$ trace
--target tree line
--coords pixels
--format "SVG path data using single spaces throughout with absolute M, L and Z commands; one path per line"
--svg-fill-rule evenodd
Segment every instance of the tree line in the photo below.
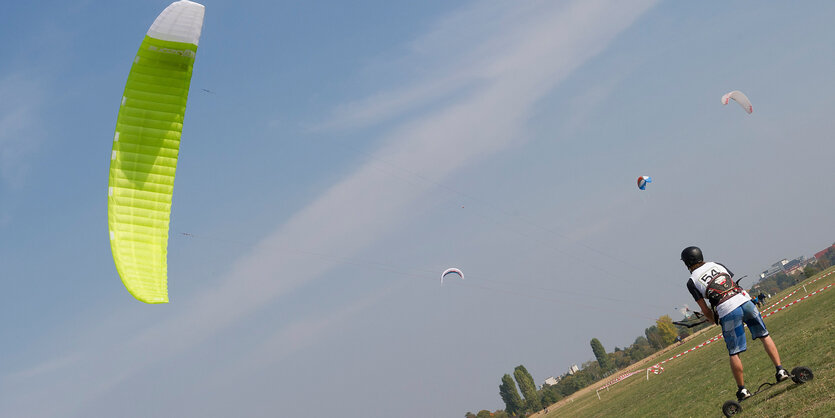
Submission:
M 502 418 L 520 417 L 542 410 L 544 405 L 550 405 L 597 381 L 615 373 L 619 369 L 626 367 L 675 342 L 678 336 L 683 338 L 689 335 L 687 328 L 675 326 L 668 315 L 659 317 L 655 324 L 645 329 L 644 335 L 637 337 L 631 345 L 622 349 L 618 347 L 608 354 L 598 338 L 591 339 L 590 343 L 595 359 L 583 363 L 579 371 L 569 374 L 563 375 L 556 385 L 545 385 L 538 390 L 531 375 L 522 364 L 514 369 L 513 376 L 506 374 L 502 376 L 499 388 L 499 394 L 505 405 L 504 409 L 494 411 L 482 410 L 476 414 L 469 412 L 465 413 L 465 418 L 481 418 L 485 417 Z

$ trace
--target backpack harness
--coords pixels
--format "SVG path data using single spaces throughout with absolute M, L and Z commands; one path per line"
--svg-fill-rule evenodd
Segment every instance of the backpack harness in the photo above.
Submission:
M 734 296 L 743 292 L 743 289 L 732 280 L 731 276 L 725 273 L 721 273 L 713 276 L 707 284 L 705 294 L 706 297 L 714 309 L 719 305 Z

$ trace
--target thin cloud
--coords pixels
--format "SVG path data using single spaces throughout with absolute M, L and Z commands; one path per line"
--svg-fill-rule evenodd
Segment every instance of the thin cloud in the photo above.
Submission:
M 79 359 L 79 354 L 77 353 L 72 355 L 57 358 L 37 365 L 37 366 L 10 373 L 10 374 L 5 377 L 11 380 L 20 379 L 29 379 L 37 376 L 55 371 L 66 367 L 77 362 Z
M 320 125 L 318 129 L 343 129 L 360 127 L 377 123 L 429 104 L 434 103 L 495 81 L 518 69 L 517 65 L 527 62 L 514 60 L 513 52 L 523 52 L 524 44 L 530 44 L 535 48 L 543 43 L 532 35 L 531 26 L 556 15 L 570 18 L 573 13 L 582 14 L 594 7 L 603 6 L 612 11 L 618 7 L 606 6 L 601 2 L 591 2 L 582 8 L 571 2 L 534 1 L 521 4 L 513 2 L 476 2 L 441 19 L 426 33 L 406 46 L 410 54 L 384 70 L 412 74 L 420 70 L 411 81 L 405 82 L 403 86 L 378 92 L 369 97 L 338 106 L 330 119 Z M 579 40 L 560 28 L 540 28 L 543 34 L 555 34 L 564 39 Z M 588 36 L 592 31 L 607 32 L 607 28 L 598 27 L 589 22 L 594 27 L 582 32 Z M 558 23 L 564 28 L 575 28 L 572 23 L 564 19 Z M 644 8 L 647 2 L 634 3 L 635 8 Z M 610 21 L 605 19 L 599 23 L 604 26 Z M 590 36 L 589 44 L 596 43 Z M 519 25 L 528 21 L 531 25 Z

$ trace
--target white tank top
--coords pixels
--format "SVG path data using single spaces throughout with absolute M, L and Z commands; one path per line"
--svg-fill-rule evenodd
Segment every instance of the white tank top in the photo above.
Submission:
M 719 264 L 714 262 L 708 262 L 693 271 L 690 278 L 696 287 L 701 293 L 703 297 L 705 296 L 708 282 L 714 277 L 721 274 L 730 274 L 726 268 Z M 742 293 L 736 295 L 727 300 L 716 307 L 716 313 L 720 319 L 735 309 L 751 299 L 749 295 L 743 289 Z

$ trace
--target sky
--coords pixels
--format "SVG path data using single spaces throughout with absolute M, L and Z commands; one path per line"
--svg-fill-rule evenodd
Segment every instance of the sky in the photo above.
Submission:
M 57 417 L 240 416 L 459 417 L 468 411 L 504 408 L 498 392 L 501 376 L 522 363 L 539 383 L 593 357 L 588 341 L 598 337 L 608 351 L 631 344 L 656 318 L 692 301 L 684 287 L 688 274 L 679 260 L 680 249 L 693 244 L 749 280 L 779 259 L 809 256 L 835 242 L 832 118 L 835 102 L 834 4 L 828 1 L 703 3 L 644 1 L 323 1 L 209 1 L 193 75 L 177 171 L 168 255 L 170 304 L 150 306 L 134 300 L 119 280 L 109 249 L 106 192 L 113 130 L 124 83 L 140 41 L 167 1 L 13 2 L 0 15 L 0 238 L 0 284 L 8 296 L 0 306 L 0 416 Z M 730 90 L 744 91 L 753 102 L 753 115 L 719 99 Z M 461 268 L 466 280 L 438 279 L 448 266 Z M 639 175 L 653 176 L 645 192 L 635 186 Z

